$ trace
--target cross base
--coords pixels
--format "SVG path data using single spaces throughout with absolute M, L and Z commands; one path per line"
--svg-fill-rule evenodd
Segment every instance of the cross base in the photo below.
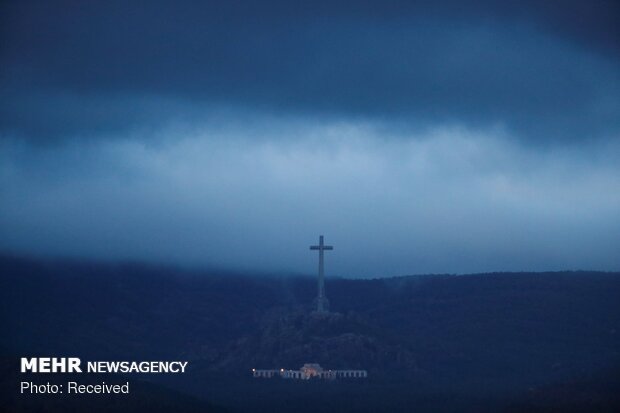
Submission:
M 317 308 L 316 312 L 322 313 L 326 313 L 329 312 L 329 300 L 325 297 L 318 297 L 314 299 L 313 305 Z

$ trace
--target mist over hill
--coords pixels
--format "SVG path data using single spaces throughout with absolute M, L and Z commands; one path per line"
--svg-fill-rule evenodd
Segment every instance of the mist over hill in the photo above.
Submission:
M 312 301 L 316 294 L 316 279 L 307 276 L 261 276 L 219 271 L 192 271 L 169 267 L 17 258 L 5 255 L 0 258 L 0 303 L 2 314 L 0 348 L 6 361 L 29 355 L 77 356 L 92 360 L 190 360 L 189 372 L 181 377 L 147 377 L 157 386 L 164 386 L 176 397 L 190 397 L 236 411 L 271 411 L 278 406 L 294 404 L 297 411 L 409 411 L 415 406 L 417 411 L 544 410 L 565 406 L 581 411 L 595 409 L 612 411 L 619 406 L 620 375 L 620 273 L 591 272 L 510 273 L 408 276 L 369 280 L 328 278 L 326 289 L 332 310 L 326 317 L 312 314 Z M 296 369 L 306 362 L 317 362 L 327 368 L 362 368 L 369 371 L 369 379 L 361 382 L 303 383 L 251 379 L 251 368 L 279 368 Z

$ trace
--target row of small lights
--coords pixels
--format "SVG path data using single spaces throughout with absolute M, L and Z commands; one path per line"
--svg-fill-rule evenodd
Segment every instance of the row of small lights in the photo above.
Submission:
M 253 372 L 257 370 L 255 368 L 254 367 L 252 370 Z M 280 369 L 280 371 L 284 371 L 284 369 Z
M 254 368 L 251 370 L 254 372 L 257 370 Z M 285 371 L 283 370 L 285 369 L 280 369 L 281 372 Z M 331 370 L 328 371 L 331 372 Z

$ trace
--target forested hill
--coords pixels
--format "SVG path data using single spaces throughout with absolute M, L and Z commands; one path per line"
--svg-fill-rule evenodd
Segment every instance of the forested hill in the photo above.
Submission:
M 313 316 L 311 306 L 316 290 L 316 280 L 310 277 L 272 276 L 188 270 L 144 265 L 32 260 L 5 256 L 0 259 L 0 302 L 3 324 L 0 344 L 3 355 L 77 355 L 87 359 L 128 360 L 190 360 L 192 368 L 188 376 L 196 386 L 195 392 L 190 385 L 183 388 L 202 396 L 199 384 L 215 378 L 245 381 L 251 368 L 297 368 L 306 362 L 317 362 L 329 368 L 366 368 L 373 383 L 425 383 L 417 389 L 435 394 L 448 388 L 452 394 L 475 394 L 479 398 L 531 393 L 532 389 L 556 389 L 563 384 L 609 372 L 620 365 L 620 273 L 589 272 L 510 273 L 410 276 L 373 280 L 327 279 L 326 289 L 332 310 L 329 316 Z M 223 389 L 206 397 L 226 406 L 228 402 Z M 243 404 L 231 404 L 243 411 Z

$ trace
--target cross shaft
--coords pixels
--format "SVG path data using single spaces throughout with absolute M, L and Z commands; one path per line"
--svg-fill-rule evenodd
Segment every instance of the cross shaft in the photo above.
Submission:
M 328 307 L 328 301 L 325 296 L 324 285 L 324 251 L 333 250 L 333 246 L 324 245 L 324 238 L 322 234 L 319 239 L 319 245 L 310 246 L 310 250 L 318 250 L 319 252 L 318 282 L 317 310 L 317 312 L 323 312 L 327 311 Z

